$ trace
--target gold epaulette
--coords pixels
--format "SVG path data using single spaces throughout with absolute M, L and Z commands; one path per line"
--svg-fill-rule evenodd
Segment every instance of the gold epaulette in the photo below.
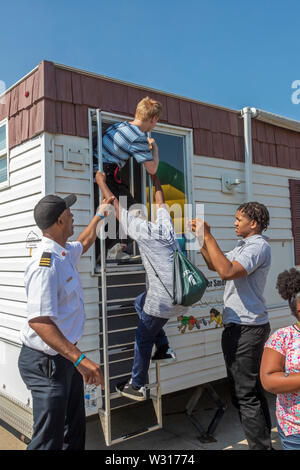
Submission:
M 50 252 L 43 252 L 40 261 L 39 266 L 50 267 L 51 265 L 51 261 L 52 253 Z

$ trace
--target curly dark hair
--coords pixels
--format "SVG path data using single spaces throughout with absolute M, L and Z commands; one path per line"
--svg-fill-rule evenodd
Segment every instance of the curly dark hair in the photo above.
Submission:
M 262 204 L 258 202 L 248 202 L 239 206 L 237 210 L 242 212 L 251 220 L 253 220 L 257 222 L 260 228 L 261 232 L 267 230 L 270 220 L 269 212 L 265 205 Z
M 278 275 L 277 280 L 276 287 L 280 295 L 284 300 L 288 300 L 291 310 L 293 315 L 297 317 L 297 303 L 300 299 L 300 296 L 297 294 L 300 294 L 300 272 L 295 268 L 291 268 L 290 270 L 286 270 Z

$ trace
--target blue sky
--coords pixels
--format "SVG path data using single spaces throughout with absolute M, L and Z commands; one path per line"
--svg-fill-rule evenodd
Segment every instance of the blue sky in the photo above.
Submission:
M 223 0 L 138 0 L 46 0 L 15 0 L 1 4 L 1 35 L 0 78 L 9 87 L 36 66 L 41 60 L 45 59 L 108 76 L 211 103 L 235 109 L 252 106 L 300 120 L 300 104 L 292 104 L 292 83 L 300 78 L 299 56 L 300 1 L 256 0 L 247 1 Z M 300 102 L 300 83 L 298 97 Z

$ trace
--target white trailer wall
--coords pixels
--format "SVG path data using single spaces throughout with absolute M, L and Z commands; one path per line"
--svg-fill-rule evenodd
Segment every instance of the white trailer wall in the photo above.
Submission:
M 25 267 L 29 259 L 29 248 L 26 248 L 26 238 L 32 230 L 38 235 L 33 217 L 32 209 L 36 203 L 44 194 L 45 189 L 44 172 L 44 137 L 40 136 L 12 149 L 9 158 L 10 186 L 0 191 L 0 386 L 0 390 L 25 404 L 29 404 L 31 397 L 19 375 L 17 364 L 20 347 L 19 332 L 25 320 L 26 314 L 26 302 L 23 278 Z

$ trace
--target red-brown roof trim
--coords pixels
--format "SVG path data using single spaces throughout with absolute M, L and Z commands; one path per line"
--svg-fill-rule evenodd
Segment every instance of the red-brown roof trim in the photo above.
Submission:
M 42 61 L 39 66 L 5 93 L 5 104 L 0 104 L 0 121 L 7 117 L 9 121 L 9 142 L 11 148 L 43 132 L 88 137 L 88 108 L 99 108 L 107 112 L 133 116 L 138 101 L 148 95 L 162 102 L 163 108 L 162 122 L 174 125 L 193 129 L 194 143 L 194 154 L 238 161 L 244 161 L 244 148 L 243 121 L 238 111 L 225 108 L 141 86 L 60 65 L 47 61 Z M 253 162 L 260 164 L 300 170 L 300 133 L 252 119 L 253 139 Z

